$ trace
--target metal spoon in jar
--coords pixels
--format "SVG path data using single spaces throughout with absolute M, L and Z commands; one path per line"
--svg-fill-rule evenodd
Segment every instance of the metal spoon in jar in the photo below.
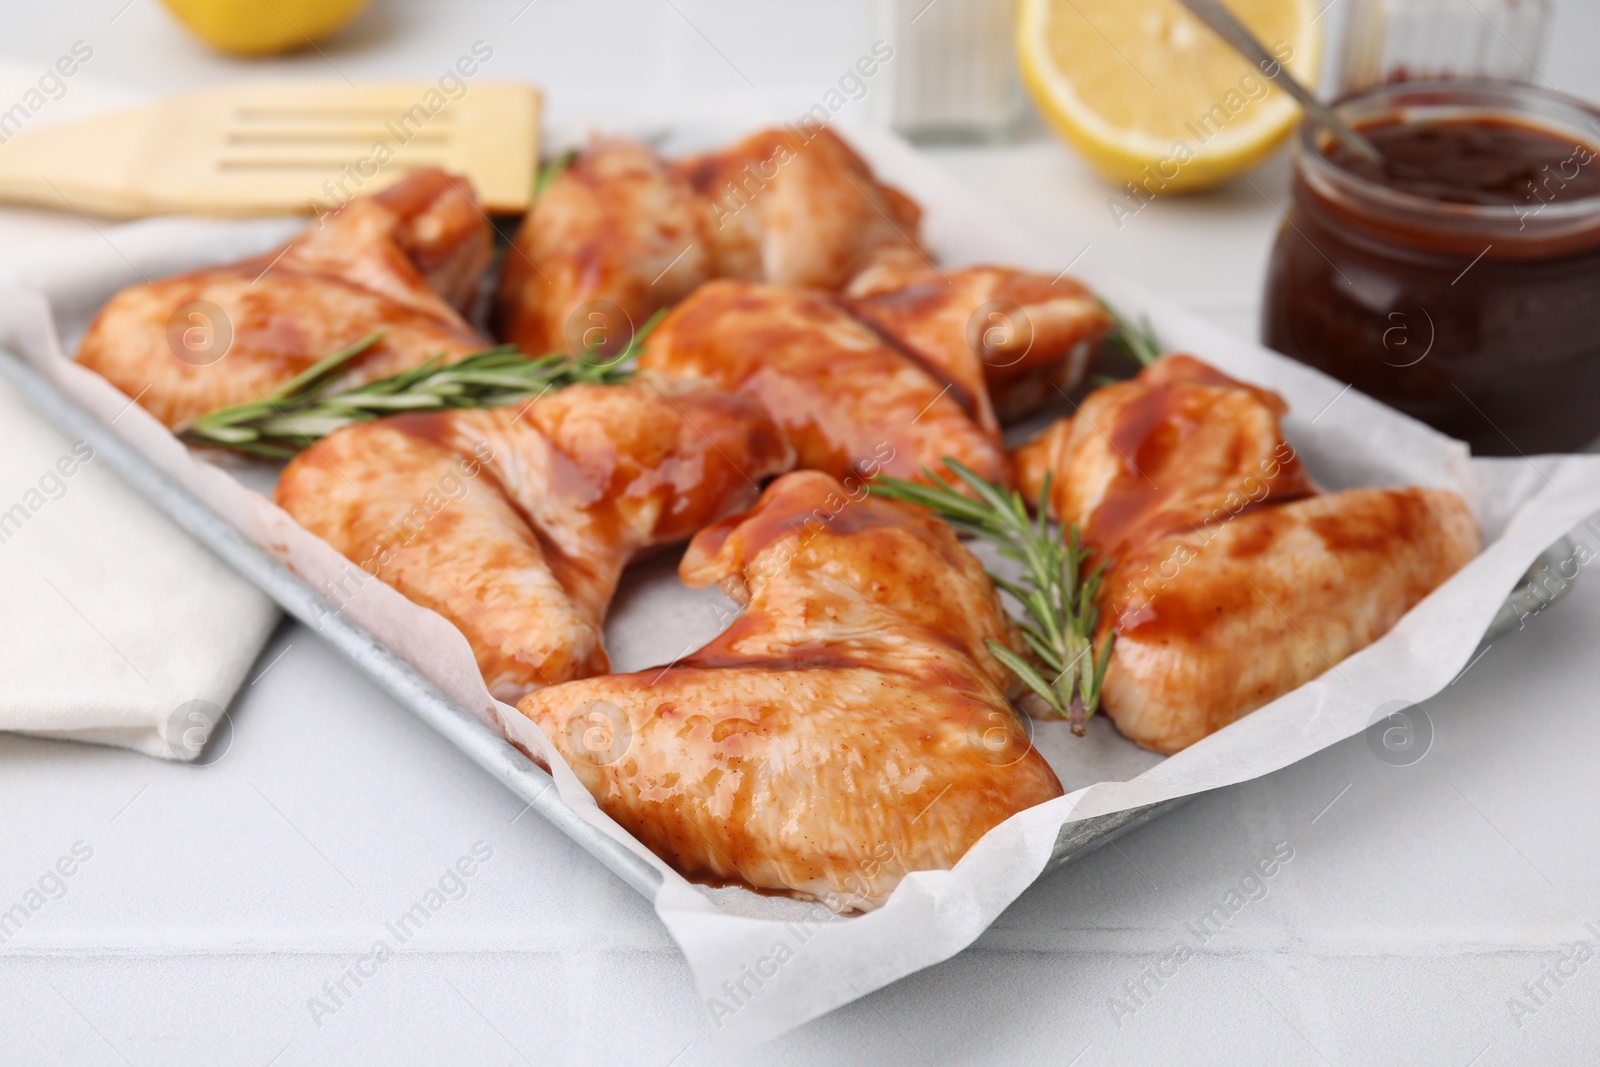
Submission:
M 1386 165 L 1388 161 L 1367 138 L 1348 124 L 1303 85 L 1270 53 L 1247 27 L 1218 0 L 1178 0 L 1193 14 L 1240 54 L 1278 84 L 1301 104 L 1303 108 L 1355 154 L 1373 164 Z

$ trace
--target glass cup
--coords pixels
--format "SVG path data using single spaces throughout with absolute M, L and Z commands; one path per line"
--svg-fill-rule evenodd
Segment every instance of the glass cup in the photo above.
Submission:
M 891 77 L 876 102 L 875 117 L 909 138 L 920 143 L 997 141 L 1011 137 L 1021 125 L 1025 101 L 1014 58 L 1015 0 L 877 0 L 878 35 L 895 47 L 895 59 L 883 67 Z

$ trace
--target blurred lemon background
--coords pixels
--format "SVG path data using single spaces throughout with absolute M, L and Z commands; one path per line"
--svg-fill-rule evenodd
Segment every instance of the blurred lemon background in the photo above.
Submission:
M 166 7 L 201 40 L 222 52 L 246 56 L 270 55 L 310 46 L 344 26 L 366 6 L 367 0 L 162 0 Z

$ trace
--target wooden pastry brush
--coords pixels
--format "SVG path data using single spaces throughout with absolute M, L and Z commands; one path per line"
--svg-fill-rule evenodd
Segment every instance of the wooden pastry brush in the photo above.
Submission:
M 434 166 L 469 177 L 486 212 L 521 212 L 530 205 L 538 158 L 539 93 L 533 86 L 456 81 L 453 95 L 435 83 L 349 85 L 312 83 L 254 84 L 203 90 L 72 123 L 8 133 L 0 114 L 0 200 L 122 218 L 174 213 L 234 216 L 316 213 L 390 185 L 414 168 Z

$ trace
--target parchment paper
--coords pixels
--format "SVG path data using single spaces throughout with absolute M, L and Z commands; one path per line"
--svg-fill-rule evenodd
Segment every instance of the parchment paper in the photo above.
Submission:
M 1469 499 L 1485 538 L 1485 551 L 1403 619 L 1390 634 L 1311 682 L 1168 760 L 1140 751 L 1098 720 L 1086 741 L 1075 741 L 1058 724 L 1040 724 L 1035 740 L 1071 792 L 1016 816 L 987 834 L 952 871 L 909 874 L 885 906 L 863 917 L 839 918 L 822 908 L 731 889 L 705 890 L 663 865 L 601 812 L 537 729 L 486 692 L 465 639 L 445 620 L 366 576 L 264 499 L 272 472 L 190 453 L 130 399 L 63 356 L 96 308 L 118 288 L 140 279 L 265 251 L 298 228 L 297 221 L 221 222 L 154 220 L 117 228 L 41 255 L 0 286 L 0 341 L 27 355 L 80 404 L 114 425 L 117 432 L 331 599 L 324 611 L 343 611 L 407 658 L 462 704 L 548 760 L 565 802 L 656 866 L 665 879 L 654 905 L 692 967 L 719 1045 L 733 1050 L 760 1042 L 965 948 L 1038 876 L 1067 822 L 1243 782 L 1292 763 L 1368 727 L 1380 707 L 1397 700 L 1419 701 L 1441 690 L 1463 668 L 1498 607 L 1538 553 L 1600 507 L 1600 456 L 1475 459 L 1460 445 L 1319 374 L 1205 323 L 1122 281 L 1085 270 L 1086 280 L 1125 311 L 1149 314 L 1160 336 L 1239 377 L 1277 389 L 1291 404 L 1285 430 L 1314 476 L 1329 488 L 1406 483 L 1455 488 Z M 859 129 L 847 134 L 880 173 L 924 204 L 927 242 L 947 265 L 994 261 L 1056 273 L 1066 264 L 992 208 L 975 199 L 900 141 Z M 607 637 L 619 671 L 668 662 L 717 633 L 731 616 L 731 605 L 716 592 L 682 589 L 667 557 L 634 569 L 619 596 Z

